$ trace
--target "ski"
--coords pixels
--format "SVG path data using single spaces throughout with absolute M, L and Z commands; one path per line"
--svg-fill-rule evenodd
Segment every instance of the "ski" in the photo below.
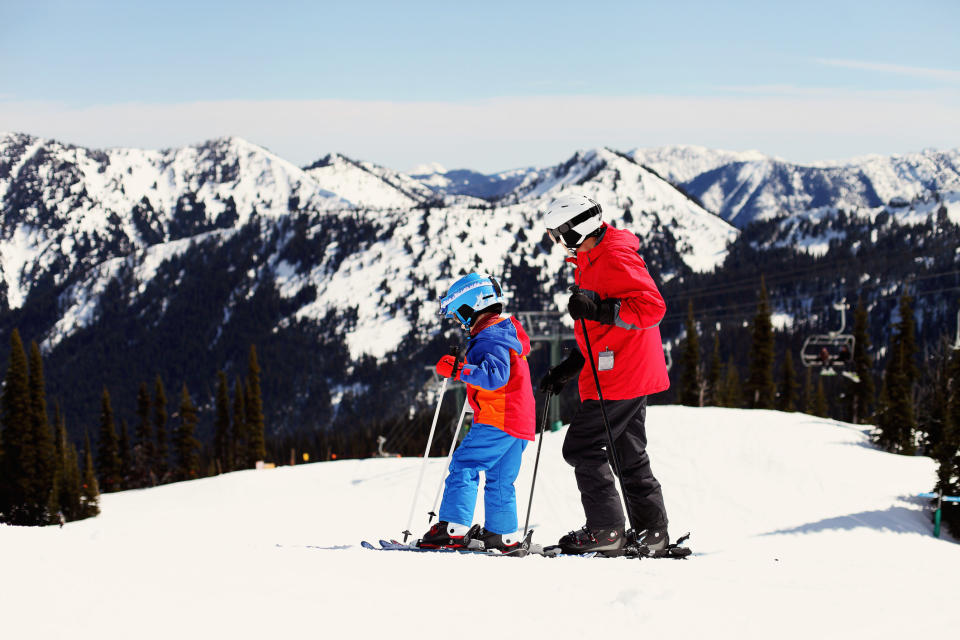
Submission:
M 654 559 L 670 558 L 675 559 L 684 559 L 692 555 L 693 551 L 683 544 L 691 537 L 689 531 L 662 550 L 652 550 L 645 546 L 631 543 L 620 549 L 607 551 L 596 551 L 577 554 L 563 553 L 559 545 L 544 546 L 531 543 L 529 533 L 519 549 L 505 553 L 495 549 L 487 550 L 481 546 L 422 548 L 413 543 L 408 544 L 393 540 L 379 540 L 379 547 L 367 541 L 361 541 L 361 546 L 366 549 L 380 551 L 405 551 L 421 553 L 453 553 L 508 557 L 523 557 L 529 555 L 536 555 L 553 558 L 558 557 L 580 557 L 585 558 L 596 557 L 613 558 L 620 557 L 641 559 L 645 558 Z
M 660 550 L 652 550 L 644 545 L 639 545 L 634 542 L 628 543 L 623 547 L 619 549 L 592 552 L 588 554 L 578 554 L 582 557 L 627 558 L 649 558 L 653 559 L 664 558 L 684 559 L 693 553 L 690 548 L 682 545 L 691 536 L 688 531 L 675 542 Z M 577 554 L 563 554 L 559 545 L 554 545 L 543 548 L 543 555 L 550 557 L 561 555 L 579 555 Z
M 558 547 L 545 547 L 525 541 L 527 545 L 513 551 L 505 552 L 494 549 L 488 550 L 481 548 L 460 547 L 456 548 L 449 547 L 427 548 L 422 548 L 412 544 L 403 543 L 396 540 L 382 540 L 378 540 L 379 546 L 365 540 L 361 541 L 361 546 L 366 549 L 377 551 L 405 551 L 419 553 L 452 553 L 482 555 L 500 557 L 524 557 L 528 555 L 538 555 L 546 557 L 583 557 L 587 558 L 597 556 L 596 551 L 582 554 L 565 554 L 560 552 Z
M 452 553 L 511 557 L 522 557 L 527 554 L 527 549 L 518 549 L 517 551 L 505 553 L 496 550 L 474 549 L 465 547 L 457 548 L 450 547 L 422 548 L 415 545 L 402 543 L 395 540 L 379 540 L 379 546 L 375 545 L 365 540 L 361 542 L 361 546 L 366 549 L 380 551 L 403 551 L 419 553 Z

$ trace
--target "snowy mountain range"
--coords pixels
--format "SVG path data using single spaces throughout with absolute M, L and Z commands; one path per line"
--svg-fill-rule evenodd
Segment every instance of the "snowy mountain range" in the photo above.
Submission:
M 652 169 L 699 200 L 704 207 L 741 228 L 753 221 L 797 215 L 826 208 L 853 210 L 875 210 L 888 206 L 903 210 L 915 203 L 930 202 L 940 195 L 960 193 L 960 150 L 944 151 L 927 150 L 920 153 L 888 157 L 872 156 L 841 162 L 805 166 L 791 163 L 755 152 L 732 153 L 687 146 L 634 150 L 628 155 L 641 164 Z
M 932 152 L 824 166 L 797 166 L 756 153 L 731 153 L 688 147 L 622 152 L 604 148 L 576 152 L 558 165 L 487 174 L 433 167 L 411 175 L 332 153 L 302 169 L 249 142 L 232 137 L 172 150 L 88 149 L 22 134 L 1 134 L 0 139 L 0 332 L 19 327 L 27 340 L 37 340 L 55 367 L 78 366 L 89 374 L 88 387 L 131 384 L 160 370 L 197 387 L 217 368 L 243 362 L 244 341 L 277 341 L 277 352 L 264 354 L 266 371 L 297 361 L 303 375 L 293 396 L 330 398 L 334 404 L 346 393 L 363 393 L 362 370 L 394 362 L 398 372 L 431 350 L 449 329 L 434 315 L 435 302 L 451 278 L 474 269 L 502 275 L 511 309 L 556 309 L 569 283 L 562 249 L 548 240 L 537 216 L 551 198 L 568 189 L 586 194 L 603 204 L 605 221 L 633 230 L 641 239 L 642 253 L 656 276 L 666 282 L 690 273 L 708 273 L 724 262 L 729 248 L 752 220 L 780 220 L 774 241 L 817 245 L 796 221 L 820 219 L 826 210 L 850 209 L 873 217 L 886 210 L 906 220 L 925 220 L 944 207 L 951 220 L 960 220 L 960 151 Z M 89 346 L 107 341 L 150 355 L 115 372 L 105 354 L 91 356 Z M 176 349 L 200 351 L 217 360 L 194 372 L 186 355 L 175 365 L 165 362 Z

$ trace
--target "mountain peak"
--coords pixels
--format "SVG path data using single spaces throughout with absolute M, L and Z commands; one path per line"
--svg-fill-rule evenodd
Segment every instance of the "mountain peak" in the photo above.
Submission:
M 407 172 L 410 176 L 426 176 L 436 174 L 445 174 L 449 171 L 444 166 L 437 162 L 429 162 L 431 163 L 422 164 L 415 167 Z

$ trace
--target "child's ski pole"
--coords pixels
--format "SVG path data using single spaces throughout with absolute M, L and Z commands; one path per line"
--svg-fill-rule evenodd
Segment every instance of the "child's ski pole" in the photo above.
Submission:
M 449 450 L 435 497 L 431 511 L 427 514 L 429 515 L 428 524 L 431 523 L 433 518 L 437 516 L 436 510 L 447 473 L 458 439 L 464 419 L 469 407 L 469 402 L 465 399 Z
M 444 395 L 449 379 L 445 377 L 442 383 L 434 416 L 427 442 L 422 464 L 421 465 L 417 483 L 413 498 L 406 528 L 403 532 L 405 542 L 411 534 L 410 529 L 412 523 L 417 497 L 418 496 L 429 454 Z M 454 372 L 456 372 L 459 361 L 459 347 L 454 347 L 451 352 L 455 357 Z

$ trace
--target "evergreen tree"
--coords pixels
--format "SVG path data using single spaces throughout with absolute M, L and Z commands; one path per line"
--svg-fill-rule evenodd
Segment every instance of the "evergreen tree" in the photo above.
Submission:
M 65 458 L 64 467 L 65 471 L 63 488 L 60 495 L 61 503 L 61 509 L 67 521 L 79 520 L 84 517 L 83 504 L 84 495 L 83 490 L 83 478 L 79 466 L 79 456 L 76 446 L 68 441 L 64 454 Z
M 706 404 L 712 406 L 721 406 L 722 369 L 722 364 L 720 356 L 719 332 L 713 332 L 713 344 L 707 374 L 706 384 L 707 398 Z
M 915 323 L 912 308 L 912 298 L 905 293 L 900 300 L 900 320 L 895 326 L 895 331 L 892 337 L 882 385 L 877 423 L 879 429 L 878 440 L 879 444 L 889 451 L 911 455 L 915 453 L 914 433 L 916 428 L 914 400 L 914 387 L 919 376 L 916 360 Z
M 160 483 L 164 482 L 168 469 L 167 419 L 168 421 L 167 400 L 163 382 L 158 374 L 155 383 L 154 395 L 152 404 L 153 408 L 154 428 L 157 440 L 156 455 L 156 465 L 153 472 Z
M 946 495 L 960 495 L 960 350 L 954 350 L 949 354 L 945 384 L 946 395 L 945 402 L 943 436 L 941 444 L 933 450 L 934 457 L 939 462 L 937 491 L 941 491 Z M 960 536 L 960 507 L 950 507 L 942 510 L 944 520 L 955 537 Z
M 829 413 L 822 375 L 818 377 L 816 396 L 814 402 L 814 409 L 813 414 L 819 417 L 827 418 Z
M 791 351 L 788 348 L 785 353 L 782 365 L 781 388 L 778 405 L 778 409 L 782 411 L 791 412 L 796 411 L 797 395 L 798 384 Z
M 179 479 L 186 480 L 198 478 L 200 465 L 199 456 L 200 443 L 195 436 L 198 419 L 196 406 L 192 402 L 186 384 L 183 384 L 179 412 L 179 426 L 175 434 L 176 442 L 177 460 L 176 475 Z
M 724 384 L 724 394 L 722 406 L 733 408 L 740 408 L 744 406 L 743 393 L 738 370 L 732 357 L 731 356 L 726 368 L 726 376 Z
M 745 388 L 749 408 L 773 409 L 776 391 L 773 374 L 774 364 L 774 340 L 768 294 L 764 279 L 761 278 L 760 296 L 757 309 L 752 328 L 752 339 L 749 357 L 749 373 Z
M 136 426 L 135 431 L 136 443 L 134 447 L 133 462 L 133 468 L 134 484 L 139 487 L 151 486 L 155 484 L 156 450 L 151 419 L 151 400 L 147 384 L 142 382 L 139 386 L 136 403 Z
M 0 511 L 5 522 L 18 525 L 35 524 L 31 520 L 31 509 L 28 501 L 35 493 L 33 489 L 36 484 L 36 445 L 34 440 L 27 359 L 18 330 L 14 329 L 10 335 L 11 351 L 0 404 L 0 421 L 2 436 L 2 460 L 0 464 Z
M 75 446 L 68 441 L 65 425 L 58 402 L 55 405 L 54 420 L 57 444 L 59 482 L 59 509 L 68 521 L 76 520 L 82 518 L 81 505 L 82 494 L 81 489 L 82 481 L 79 468 L 77 452 Z
M 82 518 L 94 517 L 99 514 L 99 491 L 90 443 L 89 434 L 85 432 L 85 439 L 84 468 L 82 490 L 82 503 L 81 508 Z
M 104 388 L 101 399 L 101 407 L 97 462 L 97 466 L 99 485 L 103 487 L 104 492 L 110 492 L 119 490 L 122 484 L 121 475 L 121 464 L 119 452 L 119 442 L 114 422 L 113 411 L 108 390 Z
M 924 451 L 931 454 L 938 451 L 940 446 L 945 441 L 950 419 L 949 412 L 950 378 L 950 350 L 946 338 L 942 338 L 941 344 L 934 357 L 926 359 L 928 366 L 924 376 L 925 382 L 921 386 L 921 400 L 919 404 L 918 431 L 923 434 Z
M 815 409 L 815 395 L 812 380 L 812 371 L 810 367 L 805 367 L 805 379 L 803 391 L 803 412 L 809 415 L 814 415 Z
M 232 470 L 231 457 L 231 449 L 229 403 L 230 404 L 228 382 L 225 374 L 222 370 L 218 372 L 218 380 L 216 394 L 216 412 L 214 434 L 214 455 L 217 472 L 228 472 Z
M 62 417 L 60 411 L 59 403 L 54 401 L 54 416 L 52 425 L 54 448 L 54 471 L 53 482 L 54 488 L 50 499 L 51 507 L 47 512 L 54 517 L 59 512 L 63 512 L 62 504 L 66 478 L 65 471 L 65 455 L 66 439 L 61 437 Z
M 248 373 L 245 394 L 245 404 L 246 431 L 248 438 L 248 466 L 253 466 L 257 461 L 264 460 L 266 456 L 265 443 L 265 430 L 260 381 L 260 368 L 258 364 L 255 346 L 251 344 L 248 366 Z
M 860 297 L 854 313 L 854 340 L 853 367 L 858 380 L 852 384 L 852 391 L 850 395 L 852 423 L 859 424 L 869 416 L 874 404 L 875 384 L 873 374 L 873 360 L 870 353 L 869 323 L 866 305 Z
M 249 468 L 246 455 L 248 436 L 247 438 L 246 415 L 246 401 L 244 391 L 244 386 L 239 379 L 236 379 L 234 389 L 233 428 L 233 438 L 235 455 L 234 464 L 234 469 L 240 469 Z
M 131 448 L 128 425 L 126 419 L 121 419 L 121 424 L 119 444 L 119 451 L 121 487 L 124 489 L 129 488 L 129 482 L 132 476 L 132 459 Z
M 42 360 L 37 342 L 31 342 L 29 361 L 30 366 L 29 377 L 30 408 L 32 437 L 35 444 L 35 479 L 31 489 L 32 495 L 28 501 L 32 506 L 31 518 L 37 525 L 49 523 L 55 511 L 51 513 L 50 509 L 55 503 L 51 495 L 55 488 L 56 464 L 56 449 L 53 435 L 48 418 Z
M 686 322 L 686 335 L 681 357 L 682 367 L 680 386 L 680 404 L 688 406 L 703 406 L 703 378 L 699 348 L 699 340 L 696 323 L 694 318 L 692 300 L 688 304 L 688 312 Z

